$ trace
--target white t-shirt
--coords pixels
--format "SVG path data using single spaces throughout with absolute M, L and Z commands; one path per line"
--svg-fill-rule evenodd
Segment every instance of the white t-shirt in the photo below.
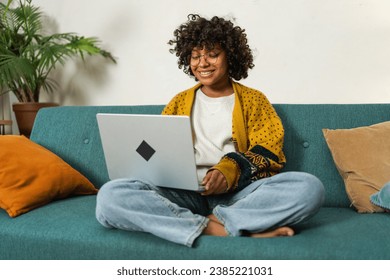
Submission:
M 232 115 L 235 97 L 234 94 L 228 96 L 215 98 L 208 97 L 199 89 L 196 93 L 195 101 L 193 106 L 192 115 L 192 124 L 195 136 L 194 141 L 195 156 L 197 167 L 198 179 L 201 183 L 209 168 L 217 164 L 224 155 L 235 150 L 232 140 Z

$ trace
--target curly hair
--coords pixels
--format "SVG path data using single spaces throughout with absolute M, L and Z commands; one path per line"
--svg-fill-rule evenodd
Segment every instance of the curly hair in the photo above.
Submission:
M 254 68 L 252 52 L 248 45 L 245 29 L 234 25 L 231 21 L 215 16 L 208 20 L 198 15 L 190 14 L 187 22 L 179 26 L 174 32 L 174 38 L 167 43 L 174 47 L 169 51 L 178 57 L 178 65 L 179 69 L 183 69 L 183 72 L 191 76 L 195 76 L 191 71 L 189 59 L 193 48 L 204 48 L 208 50 L 212 49 L 218 44 L 226 53 L 228 64 L 229 76 L 237 81 L 248 77 L 248 70 Z

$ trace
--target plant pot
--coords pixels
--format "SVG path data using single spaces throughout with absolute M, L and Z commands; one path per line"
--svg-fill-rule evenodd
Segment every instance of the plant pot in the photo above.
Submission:
M 47 107 L 52 107 L 59 106 L 59 104 L 50 102 L 31 102 L 27 103 L 13 103 L 13 109 L 20 134 L 25 136 L 29 138 L 31 133 L 37 112 L 42 108 Z

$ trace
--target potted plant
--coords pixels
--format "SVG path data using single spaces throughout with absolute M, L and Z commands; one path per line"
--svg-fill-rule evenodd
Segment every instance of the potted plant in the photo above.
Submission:
M 63 64 L 71 57 L 80 57 L 84 59 L 86 55 L 99 55 L 110 60 L 115 63 L 116 61 L 110 52 L 106 51 L 98 46 L 98 40 L 93 37 L 85 37 L 79 36 L 74 33 L 60 33 L 45 35 L 42 31 L 43 26 L 42 21 L 42 13 L 40 8 L 33 5 L 31 0 L 8 0 L 7 4 L 0 3 L 0 86 L 1 94 L 7 92 L 13 92 L 20 103 L 13 104 L 16 117 L 21 134 L 28 136 L 30 132 L 23 127 L 19 120 L 26 119 L 17 115 L 18 108 L 24 106 L 30 107 L 41 106 L 51 106 L 56 104 L 42 104 L 40 101 L 40 94 L 42 89 L 50 93 L 53 92 L 57 85 L 55 81 L 48 76 L 56 66 Z M 16 7 L 11 7 L 11 2 L 18 2 Z M 29 120 L 32 128 L 33 121 Z M 35 119 L 35 114 L 34 112 L 32 118 Z M 31 113 L 31 107 L 27 111 Z

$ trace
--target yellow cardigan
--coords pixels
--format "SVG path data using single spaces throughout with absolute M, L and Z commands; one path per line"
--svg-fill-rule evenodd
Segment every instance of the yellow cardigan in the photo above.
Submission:
M 257 90 L 249 88 L 239 83 L 232 81 L 235 97 L 235 103 L 233 111 L 232 136 L 232 140 L 236 148 L 236 152 L 226 154 L 215 166 L 210 169 L 217 169 L 224 175 L 227 181 L 229 190 L 241 189 L 256 180 L 277 174 L 284 166 L 286 162 L 285 156 L 283 152 L 284 129 L 280 119 L 273 107 L 263 93 Z M 191 116 L 192 108 L 195 96 L 196 90 L 200 88 L 202 84 L 197 85 L 176 95 L 163 110 L 162 114 L 173 115 L 184 115 Z

